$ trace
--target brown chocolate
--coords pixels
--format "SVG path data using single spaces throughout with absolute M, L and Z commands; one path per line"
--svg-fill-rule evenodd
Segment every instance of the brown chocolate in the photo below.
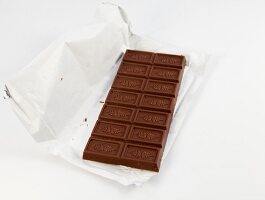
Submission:
M 175 68 L 169 68 L 158 66 L 152 66 L 151 73 L 150 71 L 149 77 L 153 79 L 156 79 L 164 81 L 168 81 L 179 82 L 180 79 L 182 74 L 181 75 L 182 70 Z
M 118 89 L 122 89 L 124 90 L 140 92 L 144 89 L 145 83 L 145 79 L 141 78 L 130 77 L 117 75 L 113 83 L 112 88 Z
M 162 96 L 146 94 L 143 94 L 141 100 L 139 104 L 139 107 L 146 109 L 150 109 L 153 110 L 155 109 L 161 111 L 171 112 L 174 108 L 175 99 L 173 98 Z
M 116 76 L 94 128 L 83 153 L 83 159 L 91 160 L 110 164 L 123 165 L 136 168 L 154 171 L 159 171 L 160 164 L 171 122 L 186 61 L 184 56 L 129 50 L 127 50 L 124 56 Z
M 154 62 L 155 65 L 164 65 L 174 67 L 180 68 L 182 69 L 184 65 L 185 67 L 186 61 L 184 56 L 183 56 L 167 54 L 158 53 L 155 57 Z
M 157 127 L 162 129 L 166 129 L 170 126 L 171 120 L 171 114 L 164 112 L 151 111 L 139 109 L 140 110 L 137 110 L 133 123 L 136 124 L 145 125 L 143 126 Z
M 151 79 L 147 81 L 146 86 L 145 84 L 144 92 L 154 94 L 169 96 L 175 97 L 179 88 L 179 85 L 180 84 L 171 82 L 163 81 L 152 80 Z

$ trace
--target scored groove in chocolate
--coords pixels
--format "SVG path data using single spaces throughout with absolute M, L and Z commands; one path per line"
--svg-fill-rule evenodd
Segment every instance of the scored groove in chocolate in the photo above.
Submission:
M 184 56 L 147 52 L 141 51 L 127 50 L 124 56 L 103 107 L 89 139 L 83 153 L 83 159 L 96 161 L 110 164 L 123 165 L 136 168 L 154 171 L 159 171 L 160 164 L 169 130 L 184 69 L 186 61 Z

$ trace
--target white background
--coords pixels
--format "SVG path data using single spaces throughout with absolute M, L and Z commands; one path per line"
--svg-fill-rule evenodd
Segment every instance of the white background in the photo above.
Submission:
M 170 43 L 207 53 L 211 55 L 210 72 L 206 78 L 200 95 L 195 104 L 172 150 L 166 159 L 159 174 L 141 187 L 125 187 L 114 182 L 86 172 L 50 155 L 40 148 L 31 138 L 3 98 L 0 101 L 0 200 L 19 199 L 65 200 L 72 199 L 133 199 L 184 199 L 208 200 L 224 199 L 228 200 L 247 199 L 265 199 L 265 15 L 265 1 L 243 1 L 229 0 L 219 1 L 215 0 L 153 1 L 133 0 L 135 1 L 121 1 L 121 5 L 126 9 L 133 24 L 133 30 L 137 33 L 156 40 Z M 60 35 L 76 27 L 86 25 L 91 19 L 97 5 L 97 1 L 75 0 L 50 0 L 40 1 L 0 0 L 0 82 L 2 90 L 5 81 L 23 67 L 51 42 Z

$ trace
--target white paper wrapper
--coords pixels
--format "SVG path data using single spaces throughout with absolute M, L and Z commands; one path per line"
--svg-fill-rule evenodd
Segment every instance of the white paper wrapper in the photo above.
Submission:
M 100 6 L 95 16 L 93 23 L 65 35 L 55 41 L 12 79 L 6 83 L 6 87 L 8 99 L 13 109 L 28 131 L 35 140 L 46 147 L 52 154 L 57 155 L 71 163 L 88 171 L 116 181 L 124 185 L 134 184 L 139 185 L 147 181 L 157 173 L 144 170 L 140 170 L 123 166 L 112 165 L 82 160 L 82 153 L 103 105 L 100 101 L 104 101 L 117 70 L 123 53 L 128 48 L 133 49 L 167 53 L 184 54 L 188 59 L 188 65 L 185 70 L 176 108 L 163 158 L 165 158 L 174 142 L 194 97 L 203 77 L 203 68 L 205 61 L 205 57 L 170 46 L 156 43 L 133 33 L 125 11 L 113 4 L 105 3 Z

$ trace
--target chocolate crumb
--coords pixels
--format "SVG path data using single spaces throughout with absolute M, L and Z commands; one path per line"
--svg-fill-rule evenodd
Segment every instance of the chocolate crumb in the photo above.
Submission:
M 100 103 L 105 103 L 102 101 L 100 101 Z
M 87 118 L 86 119 L 85 117 L 84 122 L 87 122 Z
M 61 80 L 62 82 L 63 78 L 62 76 L 60 80 Z

